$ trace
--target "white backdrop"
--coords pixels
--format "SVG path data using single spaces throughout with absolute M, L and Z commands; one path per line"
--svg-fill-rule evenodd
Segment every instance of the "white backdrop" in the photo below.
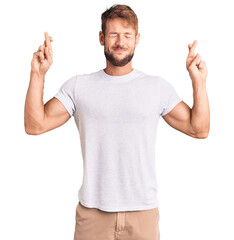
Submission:
M 1 81 L 1 91 L 0 98 L 1 108 L 0 195 L 0 239 L 8 240 L 19 239 L 30 240 L 73 239 L 75 224 L 75 211 L 78 201 L 78 191 L 82 183 L 83 165 L 80 146 L 79 134 L 73 117 L 61 127 L 38 136 L 26 135 L 24 128 L 24 104 L 29 82 L 32 55 L 44 41 L 44 34 L 46 30 L 53 39 L 54 61 L 45 78 L 44 103 L 54 96 L 62 84 L 71 77 L 77 74 L 90 73 L 105 68 L 105 55 L 98 39 L 101 28 L 101 13 L 114 4 L 126 4 L 133 8 L 139 18 L 139 30 L 141 37 L 133 59 L 133 67 L 149 74 L 162 76 L 172 84 L 181 98 L 192 108 L 193 102 L 192 87 L 190 78 L 185 66 L 189 43 L 198 40 L 196 51 L 207 64 L 208 70 L 207 87 L 211 116 L 210 133 L 207 139 L 194 139 L 172 128 L 161 118 L 158 128 L 156 147 L 156 171 L 159 191 L 160 217 L 159 223 L 161 240 L 198 240 L 217 239 L 233 240 L 234 211 L 233 176 L 234 165 L 233 142 L 233 92 L 234 48 L 233 25 L 234 19 L 231 1 L 186 0 L 142 1 L 71 1 L 37 1 L 15 0 L 1 3 L 0 8 L 1 35 L 0 39 L 1 49 L 0 67 Z

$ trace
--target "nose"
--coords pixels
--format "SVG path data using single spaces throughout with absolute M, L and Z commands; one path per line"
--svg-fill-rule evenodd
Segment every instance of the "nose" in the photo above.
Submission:
M 116 45 L 123 46 L 124 46 L 124 37 L 120 34 L 118 34 L 116 41 Z

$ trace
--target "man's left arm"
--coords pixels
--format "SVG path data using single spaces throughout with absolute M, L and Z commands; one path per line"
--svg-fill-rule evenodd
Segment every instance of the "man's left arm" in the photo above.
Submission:
M 189 73 L 190 77 L 192 81 L 193 91 L 193 105 L 192 109 L 184 102 L 182 101 L 175 106 L 169 113 L 163 116 L 164 120 L 171 126 L 176 129 L 192 137 L 199 138 L 205 138 L 208 136 L 210 127 L 210 113 L 208 97 L 206 87 L 207 71 L 207 67 L 205 62 L 201 60 L 201 57 L 198 53 L 195 57 L 195 48 L 197 44 L 196 39 L 191 46 L 189 43 L 189 53 L 186 62 L 186 67 Z

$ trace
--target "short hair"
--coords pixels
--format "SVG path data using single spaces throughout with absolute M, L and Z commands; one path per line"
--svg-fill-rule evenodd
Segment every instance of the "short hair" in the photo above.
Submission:
M 138 19 L 135 13 L 130 7 L 126 5 L 114 4 L 113 6 L 108 9 L 106 9 L 106 11 L 102 13 L 101 18 L 102 21 L 101 28 L 104 35 L 105 37 L 106 27 L 106 23 L 108 19 L 121 18 L 125 20 L 131 25 L 132 25 L 136 32 L 137 35 L 138 31 Z

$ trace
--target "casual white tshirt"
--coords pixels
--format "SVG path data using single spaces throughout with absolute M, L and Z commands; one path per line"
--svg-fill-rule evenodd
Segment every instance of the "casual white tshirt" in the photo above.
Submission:
M 90 74 L 77 75 L 67 80 L 61 87 L 55 97 L 60 100 L 70 115 L 74 117 L 80 136 L 81 149 L 83 160 L 83 182 L 78 194 L 79 201 L 85 206 L 89 208 L 97 208 L 106 212 L 128 211 L 145 210 L 158 207 L 157 186 L 155 163 L 155 146 L 157 129 L 159 118 L 172 110 L 181 100 L 170 83 L 158 76 L 152 76 L 135 69 L 131 72 L 125 75 L 119 76 L 112 76 L 105 73 L 103 69 Z

